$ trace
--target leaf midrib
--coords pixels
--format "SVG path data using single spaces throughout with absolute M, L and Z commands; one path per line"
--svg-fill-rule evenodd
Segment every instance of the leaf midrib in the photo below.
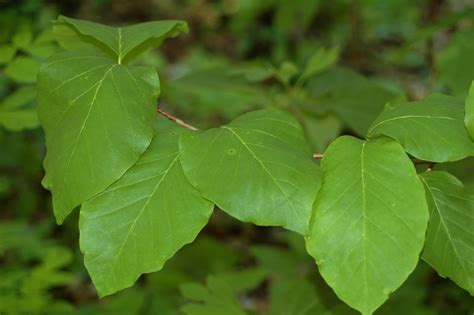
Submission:
M 434 119 L 451 120 L 456 121 L 457 119 L 451 117 L 439 116 L 433 116 L 415 115 L 407 115 L 403 116 L 399 116 L 388 119 L 381 121 L 370 128 L 367 134 L 370 135 L 374 129 L 383 124 L 388 122 L 401 119 L 414 118 Z
M 249 147 L 245 140 L 240 137 L 231 127 L 225 126 L 220 127 L 227 130 L 228 130 L 238 139 L 249 152 L 252 156 L 259 164 L 272 180 L 277 188 L 278 188 L 290 206 L 290 207 L 294 212 L 298 219 L 299 220 L 303 220 L 299 213 L 297 211 L 292 202 L 278 183 L 277 179 L 274 177 L 264 164 L 257 156 L 253 150 Z

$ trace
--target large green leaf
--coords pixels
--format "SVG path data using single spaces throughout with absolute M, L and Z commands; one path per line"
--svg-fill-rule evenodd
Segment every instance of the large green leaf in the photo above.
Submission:
M 117 59 L 118 64 L 127 61 L 149 48 L 159 45 L 164 39 L 177 36 L 182 33 L 187 32 L 188 28 L 186 23 L 182 21 L 169 20 L 148 22 L 124 27 L 112 27 L 88 21 L 74 19 L 63 16 L 59 16 L 54 29 L 59 43 L 64 47 L 68 49 L 75 49 L 91 44 L 100 48 Z
M 368 137 L 374 137 L 381 134 L 389 136 L 398 140 L 408 153 L 418 158 L 430 161 L 439 162 L 456 161 L 464 158 L 468 156 L 474 155 L 474 142 L 472 142 L 467 132 L 464 122 L 464 107 L 462 103 L 453 97 L 438 94 L 434 94 L 421 101 L 415 102 L 403 103 L 392 107 L 390 106 L 374 121 L 368 132 Z
M 474 140 L 474 80 L 470 88 L 469 93 L 466 99 L 465 106 L 465 122 L 468 132 L 469 133 L 472 140 Z
M 181 247 L 192 241 L 207 222 L 214 204 L 202 198 L 198 191 L 191 186 L 184 176 L 178 155 L 178 140 L 181 129 L 167 120 L 160 120 L 153 141 L 136 165 L 126 172 L 123 177 L 97 196 L 83 204 L 80 215 L 81 249 L 85 256 L 85 264 L 100 295 L 107 295 L 132 285 L 141 274 L 161 269 L 166 260 L 173 256 Z
M 422 258 L 427 262 L 442 276 L 451 278 L 461 287 L 469 291 L 472 296 L 474 293 L 474 196 L 466 191 L 462 183 L 455 176 L 443 171 L 435 171 L 422 174 L 421 178 L 425 185 L 430 208 L 430 218 L 425 245 Z
M 46 175 L 43 182 L 44 186 L 52 192 L 54 211 L 58 222 L 62 222 L 74 207 L 103 190 L 119 178 L 135 163 L 150 144 L 153 134 L 153 126 L 155 117 L 156 99 L 159 92 L 158 76 L 153 69 L 123 66 L 116 63 L 100 51 L 68 52 L 56 55 L 41 67 L 38 77 L 38 105 L 39 117 L 46 134 L 47 153 L 44 164 Z
M 301 128 L 295 119 L 285 113 L 274 110 L 259 110 L 242 115 L 227 125 L 207 131 L 183 134 L 180 141 L 180 149 L 184 171 L 191 183 L 200 190 L 204 197 L 213 201 L 223 210 L 240 220 L 266 226 L 282 226 L 302 234 L 306 232 L 313 202 L 320 185 L 319 167 L 313 162 Z
M 316 200 L 314 208 L 314 214 L 307 240 L 307 250 L 315 259 L 322 276 L 342 300 L 364 314 L 370 314 L 388 299 L 389 295 L 400 286 L 414 269 L 423 246 L 428 217 L 428 211 L 423 186 L 417 175 L 413 164 L 396 141 L 385 137 L 364 141 L 348 136 L 343 136 L 334 141 L 327 149 L 321 164 L 324 175 L 323 184 Z

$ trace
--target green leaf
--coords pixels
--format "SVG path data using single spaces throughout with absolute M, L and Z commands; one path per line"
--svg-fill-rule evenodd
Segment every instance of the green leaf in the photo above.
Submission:
M 453 97 L 439 94 L 434 94 L 421 101 L 403 103 L 386 109 L 373 123 L 368 132 L 368 138 L 376 137 L 381 134 L 397 139 L 407 152 L 417 158 L 435 162 L 443 162 L 459 160 L 474 154 L 474 144 L 469 137 L 464 124 L 464 109 L 462 103 Z
M 469 93 L 466 99 L 465 104 L 465 123 L 469 134 L 472 140 L 474 141 L 474 80 L 470 88 Z
M 300 82 L 304 82 L 310 77 L 326 69 L 336 63 L 339 57 L 339 51 L 340 51 L 339 47 L 334 47 L 329 49 L 321 48 L 316 51 L 310 58 L 302 74 L 298 80 Z
M 7 45 L 1 45 L 0 48 L 0 65 L 3 64 L 7 63 L 12 59 L 16 52 L 16 50 L 13 46 Z
M 92 22 L 69 18 L 64 16 L 60 16 L 55 24 L 54 31 L 61 46 L 67 49 L 75 49 L 86 46 L 91 44 L 102 49 L 116 59 L 118 63 L 125 63 L 135 56 L 152 47 L 159 46 L 164 39 L 176 37 L 180 34 L 189 31 L 186 22 L 172 20 L 147 22 L 125 27 L 112 27 Z
M 197 283 L 187 283 L 181 286 L 181 291 L 184 297 L 196 301 L 185 304 L 181 311 L 188 315 L 219 315 L 223 314 L 230 315 L 243 315 L 247 314 L 240 306 L 236 297 L 237 294 L 254 288 L 263 281 L 266 273 L 257 268 L 253 268 L 237 272 L 209 276 L 207 279 L 207 287 Z
M 25 24 L 13 35 L 12 40 L 13 45 L 17 48 L 26 49 L 31 42 L 32 38 L 31 28 L 27 25 Z
M 466 191 L 462 183 L 455 176 L 443 171 L 434 171 L 421 174 L 421 179 L 425 183 L 426 193 L 430 208 L 430 219 L 422 258 L 427 262 L 443 277 L 449 277 L 460 286 L 474 295 L 474 196 Z
M 25 86 L 16 90 L 5 98 L 0 102 L 0 109 L 15 109 L 32 102 L 35 100 L 37 94 L 36 92 L 36 88 L 32 86 Z
M 36 110 L 34 109 L 7 110 L 0 107 L 0 124 L 7 129 L 14 131 L 19 131 L 25 129 L 31 129 L 35 128 L 39 126 L 38 116 Z
M 435 54 L 436 60 L 436 67 L 440 82 L 450 89 L 450 91 L 456 95 L 465 96 L 473 79 L 474 63 L 472 57 L 474 53 L 474 32 L 472 29 L 467 31 L 461 31 L 455 32 L 446 48 Z
M 149 145 L 152 138 L 156 107 L 156 98 L 159 92 L 159 81 L 156 72 L 152 69 L 137 67 L 129 67 L 117 64 L 103 53 L 93 50 L 80 52 L 69 52 L 58 54 L 42 65 L 38 78 L 38 107 L 39 117 L 45 131 L 47 151 L 44 166 L 46 174 L 42 184 L 53 193 L 54 212 L 60 224 L 72 210 L 76 206 L 100 192 L 121 177 L 139 158 Z
M 206 131 L 183 134 L 180 140 L 180 149 L 184 171 L 189 180 L 207 199 L 211 200 L 227 213 L 243 221 L 265 226 L 282 226 L 302 234 L 306 232 L 313 202 L 320 185 L 320 169 L 313 161 L 301 128 L 295 119 L 285 113 L 274 110 L 259 110 L 242 115 L 227 125 Z
M 428 211 L 423 186 L 417 175 L 413 164 L 396 141 L 385 137 L 364 141 L 348 136 L 343 136 L 334 141 L 325 152 L 321 165 L 324 175 L 323 184 L 314 205 L 314 216 L 307 239 L 307 251 L 316 259 L 321 275 L 343 301 L 364 314 L 370 314 L 386 301 L 391 293 L 403 283 L 416 266 L 423 246 L 428 217 Z
M 342 121 L 359 135 L 365 135 L 370 125 L 374 120 L 383 110 L 386 103 L 395 99 L 399 99 L 402 95 L 402 93 L 374 79 L 367 78 L 347 68 L 335 67 L 311 77 L 307 83 L 307 89 L 314 101 L 305 106 L 305 110 L 319 114 L 322 112 L 330 111 L 338 115 Z
M 199 232 L 207 222 L 212 212 L 213 204 L 201 197 L 200 193 L 189 184 L 184 176 L 178 155 L 178 141 L 180 130 L 175 124 L 164 119 L 159 121 L 155 136 L 149 148 L 135 165 L 125 173 L 123 177 L 97 196 L 83 204 L 80 214 L 81 248 L 85 256 L 85 263 L 100 296 L 111 294 L 121 289 L 131 286 L 141 274 L 156 271 L 184 245 L 193 241 Z
M 271 300 L 270 307 L 270 315 L 288 315 L 292 314 L 307 315 L 322 314 L 325 309 L 317 294 L 315 287 L 311 282 L 304 278 L 296 276 L 292 277 L 284 277 L 273 282 L 270 289 L 270 296 Z
M 31 83 L 35 82 L 39 66 L 38 62 L 31 58 L 27 57 L 16 57 L 12 62 L 8 64 L 4 71 L 5 75 L 17 82 L 22 83 Z

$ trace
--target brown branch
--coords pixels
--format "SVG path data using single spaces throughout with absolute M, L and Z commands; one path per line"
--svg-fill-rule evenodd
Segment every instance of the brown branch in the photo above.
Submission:
M 174 116 L 158 107 L 157 110 L 157 112 L 170 120 L 180 125 L 181 126 L 194 131 L 200 130 L 199 129 L 189 124 Z

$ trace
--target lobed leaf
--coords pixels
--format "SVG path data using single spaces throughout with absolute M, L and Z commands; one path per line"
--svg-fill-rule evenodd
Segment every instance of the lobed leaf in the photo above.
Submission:
M 93 22 L 75 19 L 63 16 L 59 16 L 58 20 L 56 21 L 54 30 L 60 45 L 67 49 L 75 49 L 90 45 L 94 45 L 115 58 L 119 64 L 126 62 L 149 48 L 159 46 L 164 39 L 175 37 L 188 31 L 187 23 L 180 21 L 171 20 L 147 22 L 124 27 L 113 27 Z
M 474 295 L 474 196 L 468 192 L 457 178 L 445 171 L 434 171 L 422 174 L 421 178 L 425 185 L 430 211 L 430 217 L 425 246 L 423 252 L 422 258 L 427 262 L 443 277 L 449 277 L 460 286 Z
M 384 137 L 366 141 L 347 136 L 343 136 L 334 141 L 325 152 L 321 165 L 324 174 L 323 183 L 314 205 L 314 215 L 306 241 L 308 251 L 315 259 L 322 276 L 344 302 L 364 314 L 371 314 L 388 299 L 389 295 L 401 285 L 416 266 L 423 246 L 428 218 L 428 213 L 423 186 L 412 163 L 398 143 L 391 139 Z
M 102 191 L 122 176 L 140 157 L 149 145 L 153 136 L 156 98 L 159 93 L 159 82 L 156 70 L 138 67 L 129 67 L 117 64 L 102 52 L 95 50 L 87 50 L 80 52 L 69 52 L 58 54 L 42 65 L 38 77 L 38 115 L 45 131 L 47 151 L 44 163 L 46 174 L 42 184 L 53 193 L 54 212 L 60 224 L 72 210 L 76 206 Z
M 288 114 L 274 110 L 259 110 L 242 115 L 227 125 L 206 131 L 183 134 L 180 140 L 180 150 L 184 172 L 192 184 L 208 199 L 213 201 L 224 211 L 240 220 L 266 226 L 282 226 L 302 234 L 306 233 L 313 202 L 320 185 L 320 169 L 313 161 L 301 128 L 297 121 Z
M 434 94 L 421 101 L 405 103 L 389 107 L 374 121 L 368 132 L 368 137 L 372 138 L 382 134 L 397 139 L 407 152 L 417 158 L 435 162 L 446 162 L 459 160 L 469 156 L 474 155 L 474 142 L 472 142 L 467 132 L 464 122 L 464 109 L 462 104 L 456 98 L 439 94 Z
M 80 215 L 81 249 L 85 256 L 85 264 L 100 295 L 107 295 L 132 285 L 141 274 L 161 269 L 166 261 L 170 258 L 183 246 L 192 241 L 207 222 L 212 212 L 213 204 L 202 198 L 198 191 L 189 184 L 184 176 L 178 155 L 178 140 L 181 128 L 166 120 L 159 120 L 153 141 L 150 146 L 137 163 L 125 173 L 123 177 L 97 196 L 83 204 Z

